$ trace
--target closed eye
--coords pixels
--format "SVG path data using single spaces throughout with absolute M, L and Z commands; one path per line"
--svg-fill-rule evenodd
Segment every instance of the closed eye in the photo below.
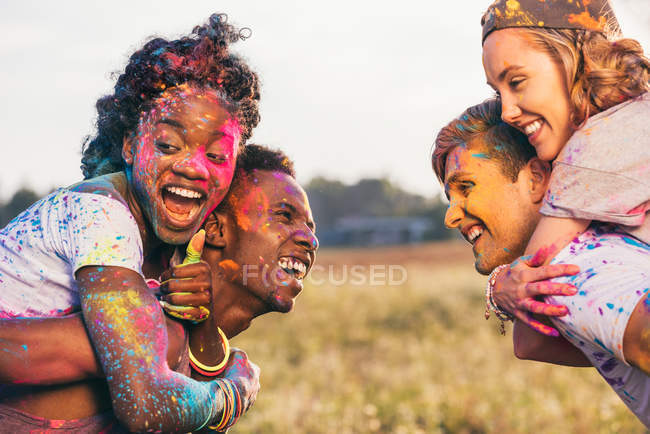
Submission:
M 472 189 L 475 185 L 475 183 L 470 181 L 463 181 L 458 184 L 458 188 L 461 193 L 466 196 L 467 196 Z
M 226 162 L 228 158 L 224 155 L 220 154 L 208 153 L 207 155 L 208 159 L 214 163 L 218 164 L 222 164 Z
M 170 154 L 175 152 L 179 150 L 179 148 L 177 147 L 164 142 L 156 142 L 155 146 L 163 152 L 163 153 Z
M 282 217 L 288 221 L 291 220 L 292 216 L 290 212 L 285 210 L 280 210 L 273 213 L 277 216 L 278 216 Z
M 525 81 L 525 78 L 521 77 L 516 77 L 512 79 L 511 79 L 509 83 L 512 88 L 515 89 Z

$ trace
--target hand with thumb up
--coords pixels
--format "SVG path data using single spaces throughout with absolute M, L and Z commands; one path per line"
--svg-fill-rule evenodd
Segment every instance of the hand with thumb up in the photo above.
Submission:
M 185 259 L 181 265 L 174 266 L 164 272 L 161 276 L 161 285 L 160 289 L 162 296 L 161 305 L 167 314 L 176 318 L 197 322 L 201 322 L 208 318 L 210 312 L 209 307 L 211 299 L 211 272 L 210 267 L 206 262 L 201 260 L 201 255 L 205 240 L 205 230 L 202 229 L 193 236 L 188 245 Z

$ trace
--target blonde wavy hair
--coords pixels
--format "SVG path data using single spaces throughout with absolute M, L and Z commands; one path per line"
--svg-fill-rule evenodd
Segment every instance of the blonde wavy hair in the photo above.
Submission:
M 557 63 L 563 67 L 567 75 L 570 98 L 573 107 L 572 120 L 576 127 L 580 126 L 592 115 L 608 109 L 629 99 L 634 98 L 650 90 L 649 82 L 650 76 L 650 62 L 645 55 L 640 43 L 633 39 L 621 38 L 616 30 L 605 33 L 583 30 L 536 28 L 522 28 L 531 43 L 549 54 Z

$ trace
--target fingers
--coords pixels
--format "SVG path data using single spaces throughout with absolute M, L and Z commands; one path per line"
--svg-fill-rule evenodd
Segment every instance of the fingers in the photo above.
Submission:
M 183 320 L 197 321 L 202 321 L 206 319 L 209 315 L 209 310 L 202 306 L 197 307 L 187 306 L 179 306 L 171 305 L 164 300 L 159 302 L 162 307 L 169 316 Z
M 555 337 L 559 337 L 559 332 L 555 329 L 540 322 L 536 320 L 529 314 L 525 312 L 521 311 L 516 311 L 515 316 L 534 330 L 542 334 L 549 336 Z
M 253 403 L 260 388 L 259 378 L 260 374 L 260 368 L 254 363 L 248 360 L 246 353 L 239 349 L 232 348 L 227 368 L 223 374 L 224 378 L 228 378 L 233 381 L 241 392 L 244 399 L 244 410 L 247 410 Z
M 522 282 L 529 282 L 547 280 L 557 277 L 574 275 L 580 272 L 580 270 L 578 266 L 571 264 L 554 264 L 552 265 L 543 266 L 536 268 L 529 268 L 520 270 L 519 279 Z
M 186 256 L 184 260 L 182 265 L 192 264 L 200 261 L 201 256 L 205 241 L 205 230 L 201 229 L 194 235 L 188 244 L 186 252 Z
M 172 305 L 183 306 L 190 306 L 195 307 L 209 305 L 211 298 L 209 291 L 201 291 L 199 292 L 171 292 L 167 294 L 163 295 L 162 299 L 166 302 Z
M 531 298 L 528 298 L 521 300 L 520 305 L 521 309 L 526 310 L 530 312 L 544 315 L 549 316 L 563 316 L 569 313 L 567 307 L 562 305 L 554 305 L 548 304 L 535 300 Z
M 211 282 L 206 278 L 196 278 L 194 279 L 185 279 L 181 280 L 177 279 L 172 279 L 161 284 L 160 290 L 162 293 L 183 292 L 195 293 L 196 292 L 209 291 L 211 287 Z
M 175 266 L 170 268 L 166 270 L 162 273 L 161 278 L 164 281 L 173 278 L 191 278 L 199 276 L 209 276 L 211 271 L 208 263 L 204 261 L 194 263 L 185 265 Z
M 530 282 L 525 285 L 525 292 L 528 297 L 534 297 L 540 295 L 572 296 L 576 294 L 577 290 L 575 286 L 571 284 L 548 281 L 541 281 L 539 282 Z
M 161 276 L 162 282 L 160 288 L 161 293 L 179 292 L 194 292 L 209 291 L 211 288 L 211 277 L 210 268 L 208 264 L 204 262 L 184 266 L 174 267 L 165 271 Z

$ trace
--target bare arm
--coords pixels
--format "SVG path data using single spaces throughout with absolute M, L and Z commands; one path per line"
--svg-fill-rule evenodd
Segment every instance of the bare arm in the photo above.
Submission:
M 631 315 L 626 328 L 623 339 L 623 346 L 624 356 L 627 362 L 640 369 L 648 375 L 650 375 L 650 294 L 646 294 L 638 303 Z
M 35 319 L 22 319 L 0 320 L 0 350 L 5 356 L 0 359 L 0 382 L 5 383 L 36 384 L 44 385 L 59 384 L 94 378 L 104 377 L 87 335 L 81 314 L 77 314 L 59 318 Z
M 547 263 L 574 238 L 584 232 L 590 224 L 590 220 L 583 220 L 542 216 L 526 248 L 525 255 L 544 255 Z
M 6 355 L 0 358 L 0 383 L 43 385 L 63 384 L 94 378 L 104 378 L 103 372 L 87 333 L 81 313 L 58 318 L 29 318 L 0 320 L 0 353 Z M 184 328 L 173 320 L 166 318 L 169 346 L 166 360 L 169 366 L 177 366 L 184 344 Z
M 559 365 L 579 367 L 589 367 L 593 366 L 583 353 L 568 341 L 562 337 L 552 337 L 541 334 L 532 329 L 519 320 L 515 320 L 513 328 L 513 344 L 515 356 L 520 359 L 525 360 L 530 360 L 555 364 Z
M 216 382 L 199 383 L 173 371 L 167 366 L 166 357 L 168 343 L 164 317 L 156 299 L 147 288 L 141 276 L 130 270 L 118 267 L 99 267 L 91 266 L 82 268 L 77 273 L 83 314 L 88 331 L 106 376 L 116 417 L 131 431 L 155 430 L 187 432 L 196 429 L 207 421 L 212 422 L 223 410 L 223 393 Z

